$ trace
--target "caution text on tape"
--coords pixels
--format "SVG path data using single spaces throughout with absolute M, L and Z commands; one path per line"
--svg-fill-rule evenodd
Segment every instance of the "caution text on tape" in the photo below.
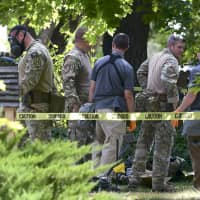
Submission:
M 17 120 L 64 120 L 62 119 L 69 120 L 200 120 L 200 112 L 182 112 L 178 113 L 170 112 L 149 112 L 139 113 L 135 112 L 133 113 L 17 113 Z

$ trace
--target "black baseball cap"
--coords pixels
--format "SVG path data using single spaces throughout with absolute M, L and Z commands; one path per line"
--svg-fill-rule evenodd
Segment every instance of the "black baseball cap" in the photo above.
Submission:
M 10 33 L 14 31 L 23 31 L 27 32 L 28 30 L 26 26 L 22 25 L 17 25 L 13 27 L 10 31 Z

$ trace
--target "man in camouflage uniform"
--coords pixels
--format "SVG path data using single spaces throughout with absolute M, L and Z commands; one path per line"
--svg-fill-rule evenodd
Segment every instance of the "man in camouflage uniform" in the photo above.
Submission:
M 19 77 L 19 81 L 20 95 L 22 99 L 18 112 L 49 112 L 49 95 L 55 88 L 53 81 L 53 63 L 48 51 L 44 45 L 34 39 L 28 31 L 25 26 L 17 25 L 11 29 L 9 36 L 9 40 L 11 48 L 11 53 L 16 57 L 20 57 L 25 50 L 26 52 L 20 60 L 18 65 Z M 50 121 L 42 121 L 32 120 L 30 121 L 25 121 L 28 131 L 30 137 L 32 141 L 36 139 L 40 139 L 42 141 L 49 141 L 51 137 L 51 125 Z
M 89 85 L 91 72 L 91 67 L 89 59 L 87 52 L 91 49 L 91 47 L 84 37 L 87 30 L 85 27 L 79 27 L 75 34 L 75 45 L 73 49 L 65 56 L 62 71 L 63 86 L 65 94 L 66 99 L 65 108 L 65 112 L 78 112 L 81 104 L 88 102 Z M 94 133 L 89 130 L 85 131 L 81 130 L 77 125 L 77 121 L 68 121 L 68 132 L 69 136 L 72 141 L 78 141 L 80 145 L 87 144 L 92 142 Z
M 176 85 L 179 73 L 178 59 L 180 58 L 184 50 L 184 40 L 180 36 L 174 35 L 170 35 L 167 44 L 167 48 L 160 52 L 156 54 L 152 57 L 143 62 L 137 72 L 137 76 L 139 83 L 142 87 L 142 88 L 155 94 L 158 98 L 157 106 L 159 106 L 157 111 L 165 112 L 173 111 L 174 108 L 176 108 L 179 98 L 178 90 Z M 137 142 L 134 161 L 133 162 L 133 175 L 129 177 L 129 187 L 135 187 L 139 184 L 141 180 L 140 176 L 145 173 L 147 153 L 149 151 L 153 141 L 154 141 L 153 165 L 152 174 L 152 191 L 168 191 L 174 189 L 164 181 L 168 173 L 169 162 L 173 140 L 175 134 L 175 130 L 171 125 L 170 121 L 143 121 L 141 127 L 140 134 Z M 151 109 L 146 111 L 152 111 Z

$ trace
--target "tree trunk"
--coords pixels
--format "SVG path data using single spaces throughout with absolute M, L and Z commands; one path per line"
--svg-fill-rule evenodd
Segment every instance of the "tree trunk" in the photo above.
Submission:
M 58 49 L 57 48 L 56 54 L 60 54 L 64 52 L 67 42 L 65 38 L 64 34 L 61 33 L 60 30 L 63 25 L 63 21 L 61 20 L 57 26 L 55 28 L 52 35 L 51 40 L 52 43 L 57 45 Z
M 148 2 L 140 0 L 135 0 L 133 6 L 133 12 L 121 21 L 120 25 L 116 32 L 116 33 L 121 32 L 127 33 L 129 35 L 130 39 L 130 46 L 128 50 L 125 55 L 126 60 L 134 67 L 135 74 L 138 68 L 143 61 L 147 58 L 147 45 L 149 30 L 149 23 L 144 23 L 144 22 L 143 18 L 146 13 L 144 12 L 147 11 L 147 12 L 152 11 L 152 6 L 151 1 Z M 104 54 L 109 54 L 111 51 L 111 45 L 112 37 L 108 36 L 107 32 L 104 36 L 103 46 L 103 50 Z M 137 9 L 141 7 L 141 6 L 144 7 L 145 6 L 145 11 L 144 10 L 144 9 Z
M 39 38 L 45 46 L 46 45 L 47 45 L 53 34 L 53 32 L 55 28 L 55 24 L 53 23 L 51 23 L 50 27 L 45 29 L 40 33 Z
M 60 30 L 64 24 L 64 23 L 66 20 L 66 18 L 61 18 L 59 23 L 55 28 L 52 35 L 51 40 L 52 43 L 57 45 L 58 47 L 58 49 L 56 53 L 60 54 L 64 52 L 67 44 L 67 39 L 69 39 L 65 36 L 67 35 L 62 34 L 60 31 Z M 79 21 L 79 17 L 78 17 L 74 20 L 72 20 L 72 17 L 69 17 L 68 20 L 68 24 L 70 32 L 74 32 L 76 29 L 78 25 Z

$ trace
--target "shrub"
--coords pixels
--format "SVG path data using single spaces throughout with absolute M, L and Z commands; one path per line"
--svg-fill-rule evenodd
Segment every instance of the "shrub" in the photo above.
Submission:
M 93 170 L 91 160 L 82 164 L 76 164 L 78 160 L 91 150 L 90 146 L 77 147 L 77 143 L 73 143 L 59 140 L 55 140 L 49 143 L 42 143 L 38 141 L 28 143 L 21 149 L 17 148 L 17 144 L 25 131 L 18 123 L 11 123 L 4 119 L 0 119 L 0 195 L 0 199 L 5 200 L 54 200 L 101 199 L 101 195 L 105 199 L 111 198 L 112 195 L 103 193 L 101 194 L 90 194 L 91 189 L 95 183 L 89 182 L 90 178 L 100 172 L 100 169 L 95 171 Z M 12 137 L 8 135 L 12 133 Z

